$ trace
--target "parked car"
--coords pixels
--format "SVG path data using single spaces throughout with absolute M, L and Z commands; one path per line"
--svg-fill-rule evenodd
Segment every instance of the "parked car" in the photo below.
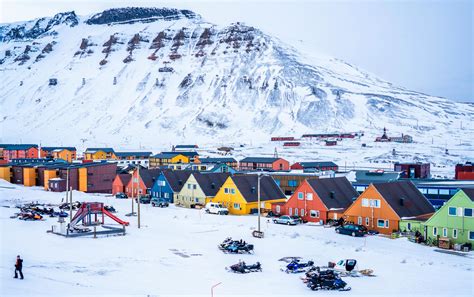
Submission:
M 279 217 L 282 215 L 280 214 L 274 213 L 273 211 L 269 211 L 266 215 L 266 217 Z
M 127 194 L 120 192 L 118 193 L 114 196 L 118 199 L 126 199 L 128 198 Z
M 166 199 L 162 198 L 159 198 L 155 197 L 151 199 L 151 205 L 154 207 L 168 207 L 169 205 L 168 201 Z
M 140 199 L 140 203 L 143 204 L 149 204 L 151 201 L 151 197 L 149 196 L 141 196 Z M 137 198 L 136 201 L 138 201 Z
M 294 215 L 289 217 L 291 217 L 291 218 L 295 220 L 298 224 L 302 224 L 303 223 L 303 219 L 301 217 Z
M 274 218 L 273 221 L 276 224 L 296 225 L 299 223 L 298 221 L 287 215 L 284 215 L 277 218 Z
M 367 228 L 361 225 L 349 224 L 347 224 L 336 228 L 335 230 L 337 233 L 354 236 L 363 236 L 367 234 Z
M 221 204 L 217 203 L 210 202 L 206 204 L 205 209 L 206 212 L 209 213 L 223 215 L 228 215 L 229 213 L 228 209 L 222 206 Z

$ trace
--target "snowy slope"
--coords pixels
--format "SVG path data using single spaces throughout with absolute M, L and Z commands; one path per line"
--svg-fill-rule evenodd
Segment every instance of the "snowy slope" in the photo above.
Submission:
M 57 218 L 48 218 L 39 222 L 23 221 L 8 218 L 19 209 L 12 207 L 18 203 L 33 201 L 57 203 L 64 197 L 63 193 L 46 192 L 41 188 L 27 188 L 0 181 L 0 295 L 5 296 L 93 296 L 113 296 L 124 295 L 147 296 L 210 296 L 210 286 L 222 282 L 215 290 L 215 296 L 387 296 L 473 296 L 473 252 L 464 257 L 436 252 L 434 248 L 414 244 L 403 238 L 395 240 L 373 236 L 358 238 L 336 234 L 333 229 L 306 225 L 290 226 L 262 223 L 265 239 L 253 239 L 250 232 L 256 225 L 256 216 L 219 216 L 206 214 L 198 210 L 171 207 L 163 209 L 142 204 L 142 229 L 137 229 L 136 217 L 131 218 L 123 216 L 130 211 L 130 201 L 118 199 L 108 196 L 74 192 L 73 199 L 81 201 L 102 201 L 118 209 L 117 216 L 131 221 L 126 236 L 103 238 L 67 238 L 45 233 L 53 225 L 58 225 Z M 287 256 L 299 256 L 313 260 L 319 265 L 345 258 L 356 258 L 359 262 L 359 268 L 373 268 L 377 277 L 345 278 L 352 290 L 348 292 L 312 292 L 299 279 L 300 275 L 290 275 L 278 270 L 282 264 L 278 259 Z M 243 239 L 255 245 L 255 255 L 228 255 L 218 250 L 217 244 L 229 236 Z M 242 275 L 226 272 L 224 267 L 237 263 L 240 258 L 250 264 L 260 260 L 264 272 Z M 23 257 L 25 280 L 13 280 L 13 265 L 17 253 Z
M 81 17 L 68 13 L 23 23 L 7 24 L 0 27 L 0 50 L 2 54 L 0 72 L 2 76 L 0 92 L 2 141 L 57 142 L 79 145 L 158 146 L 180 141 L 198 143 L 218 141 L 261 142 L 274 135 L 313 133 L 328 131 L 350 131 L 363 130 L 375 136 L 385 125 L 392 134 L 408 133 L 422 140 L 448 135 L 455 140 L 463 138 L 465 131 L 459 131 L 460 122 L 471 123 L 474 117 L 474 106 L 406 90 L 395 86 L 338 59 L 306 57 L 293 48 L 255 28 L 239 23 L 221 27 L 208 23 L 201 17 L 189 11 L 150 9 L 109 10 L 91 17 Z M 58 78 L 58 86 L 48 86 L 48 78 Z

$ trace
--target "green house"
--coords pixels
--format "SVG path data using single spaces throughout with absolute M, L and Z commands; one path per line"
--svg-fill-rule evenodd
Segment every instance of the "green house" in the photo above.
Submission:
M 474 188 L 469 189 L 461 189 L 448 201 L 428 220 L 423 224 L 425 227 L 425 237 L 434 240 L 441 238 L 449 238 L 451 243 L 474 243 L 474 219 L 473 215 L 474 205 Z

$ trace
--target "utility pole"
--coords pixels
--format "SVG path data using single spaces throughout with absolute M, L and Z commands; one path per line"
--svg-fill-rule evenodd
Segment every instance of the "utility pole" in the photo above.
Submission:
M 138 165 L 138 169 L 137 171 L 138 175 L 137 179 L 138 183 L 137 189 L 138 193 L 138 205 L 137 209 L 138 217 L 137 215 L 138 221 L 138 228 L 140 229 L 141 225 L 140 227 L 140 173 L 139 175 L 140 169 L 140 165 Z
M 73 205 L 72 196 L 72 185 L 70 188 L 70 222 L 72 222 L 72 203 Z
M 66 181 L 66 197 L 65 201 L 67 204 L 68 200 L 68 196 L 69 192 L 68 194 L 69 188 L 69 167 L 67 168 Z
M 257 192 L 258 208 L 257 207 L 258 213 L 258 232 L 260 232 L 260 200 L 261 200 L 260 193 L 260 183 L 261 175 L 260 172 L 257 176 L 258 180 L 257 185 Z

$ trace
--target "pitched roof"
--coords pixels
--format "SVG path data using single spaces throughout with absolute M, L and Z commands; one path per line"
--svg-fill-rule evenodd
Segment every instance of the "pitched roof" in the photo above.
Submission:
M 190 171 L 182 170 L 184 171 L 179 170 L 173 171 L 175 170 L 163 170 L 163 173 L 166 179 L 175 193 L 180 191 L 182 188 L 184 184 L 189 177 L 195 171 Z
M 173 154 L 175 155 L 180 154 L 185 156 L 190 157 L 198 156 L 199 154 L 197 152 L 193 151 L 177 151 L 173 152 L 162 152 L 162 154 Z
M 461 189 L 471 200 L 472 201 L 474 202 L 474 188 L 461 188 Z
M 98 151 L 102 151 L 108 153 L 114 153 L 114 149 L 113 148 L 109 148 L 105 147 L 106 148 L 87 148 L 85 152 L 88 153 L 94 153 Z
M 338 165 L 333 162 L 329 161 L 324 161 L 320 162 L 316 161 L 311 161 L 313 162 L 297 162 L 304 168 L 310 168 L 329 167 L 335 167 Z
M 215 196 L 223 184 L 230 175 L 229 173 L 193 173 L 193 175 L 199 185 L 206 196 Z
M 47 151 L 63 150 L 76 151 L 76 148 L 74 147 L 41 147 L 42 150 Z
M 160 169 L 147 169 L 143 170 L 141 169 L 139 173 L 140 173 L 140 176 L 147 188 L 151 188 L 152 187 L 154 182 L 159 175 L 161 174 L 162 170 Z
M 175 148 L 178 149 L 187 149 L 192 148 L 190 149 L 198 148 L 198 146 L 196 145 L 176 145 Z
M 431 204 L 421 192 L 416 187 L 411 181 L 396 181 L 394 182 L 372 184 L 397 214 L 400 217 L 414 217 L 425 214 L 435 212 L 435 210 Z
M 257 202 L 258 200 L 257 190 L 258 186 L 258 175 L 239 175 L 237 176 L 233 176 L 231 177 L 233 181 L 247 202 Z M 287 198 L 271 176 L 262 176 L 260 182 L 260 200 L 262 201 Z
M 124 185 L 128 184 L 131 179 L 132 175 L 130 174 L 119 174 L 117 175 L 118 177 L 121 181 L 123 185 Z
M 335 208 L 342 208 L 344 209 L 350 206 L 353 202 L 353 198 L 357 198 L 359 195 L 357 191 L 353 187 L 349 181 L 344 177 L 337 177 L 335 178 L 329 178 L 307 179 L 307 181 L 309 184 L 317 194 L 328 209 Z
M 199 159 L 201 163 L 224 163 L 237 162 L 235 158 L 229 157 L 221 157 L 213 158 L 207 157 L 205 158 L 201 158 Z
M 151 152 L 115 152 L 115 155 L 118 157 L 126 157 L 135 156 L 148 157 L 153 153 Z
M 34 144 L 0 144 L 0 148 L 2 148 L 6 150 L 27 150 L 31 148 L 38 148 L 38 145 Z
M 272 163 L 280 159 L 281 158 L 267 157 L 247 157 L 243 159 L 240 162 L 260 163 Z

